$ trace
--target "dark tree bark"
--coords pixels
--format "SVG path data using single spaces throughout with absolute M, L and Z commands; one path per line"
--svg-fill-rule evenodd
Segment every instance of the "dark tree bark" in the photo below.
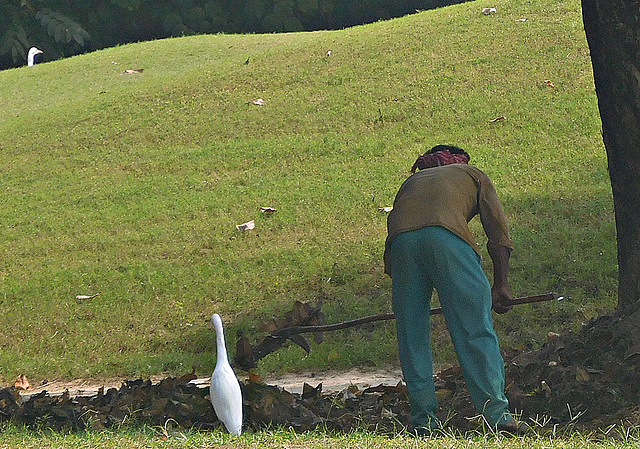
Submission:
M 607 155 L 615 209 L 619 271 L 618 313 L 627 315 L 640 310 L 640 0 L 582 0 L 582 9 L 585 31 L 590 49 L 597 97 L 602 123 L 602 132 Z

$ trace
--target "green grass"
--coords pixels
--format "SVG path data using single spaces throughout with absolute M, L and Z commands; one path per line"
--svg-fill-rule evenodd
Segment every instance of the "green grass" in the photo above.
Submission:
M 170 426 L 160 428 L 124 429 L 114 432 L 108 431 L 65 434 L 53 433 L 45 430 L 35 431 L 27 431 L 13 427 L 5 427 L 0 435 L 0 447 L 5 448 L 111 448 L 202 448 L 238 448 L 247 449 L 254 448 L 305 449 L 321 448 L 386 449 L 411 449 L 420 447 L 439 448 L 459 448 L 472 447 L 476 448 L 541 449 L 550 447 L 575 449 L 635 448 L 640 447 L 637 430 L 619 429 L 610 435 L 615 440 L 604 440 L 597 436 L 574 433 L 562 434 L 546 434 L 537 438 L 529 437 L 508 438 L 503 435 L 473 433 L 463 434 L 448 432 L 437 438 L 416 439 L 403 434 L 392 436 L 384 436 L 369 432 L 357 431 L 347 434 L 337 434 L 322 430 L 298 434 L 286 429 L 278 429 L 256 433 L 246 433 L 239 437 L 233 437 L 218 431 L 202 433 L 191 431 L 172 430 Z
M 563 303 L 522 306 L 495 320 L 503 347 L 539 347 L 548 331 L 563 333 L 579 330 L 581 323 L 615 307 L 617 276 L 613 208 L 588 51 L 577 0 L 496 0 L 497 15 L 482 16 L 480 3 L 472 2 L 345 30 L 271 35 L 208 35 L 126 45 L 60 61 L 0 73 L 0 378 L 6 384 L 22 373 L 32 380 L 180 374 L 194 367 L 199 375 L 209 375 L 215 363 L 214 336 L 208 320 L 214 311 L 224 316 L 231 354 L 236 330 L 244 329 L 255 339 L 257 325 L 290 309 L 295 300 L 316 302 L 322 298 L 329 323 L 390 310 L 390 282 L 381 265 L 387 218 L 377 208 L 390 205 L 417 154 L 438 143 L 457 144 L 469 150 L 473 162 L 493 179 L 508 217 L 516 246 L 510 277 L 514 293 L 521 295 L 555 291 L 571 298 Z M 262 360 L 259 372 L 398 365 L 393 322 L 370 329 L 333 332 L 307 356 L 297 347 L 286 348 Z M 455 360 L 443 321 L 434 321 L 434 348 L 437 364 L 446 365 Z M 235 225 L 255 218 L 256 230 L 239 233 Z M 260 214 L 260 205 L 279 209 L 273 216 Z M 99 293 L 95 299 L 77 300 L 75 295 Z M 264 107 L 247 104 L 258 97 L 265 100 Z M 141 68 L 144 73 L 129 76 L 122 71 Z M 507 120 L 489 122 L 502 114 Z

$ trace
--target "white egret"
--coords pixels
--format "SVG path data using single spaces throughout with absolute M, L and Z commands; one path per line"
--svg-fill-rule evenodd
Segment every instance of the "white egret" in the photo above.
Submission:
M 35 47 L 31 47 L 28 53 L 28 59 L 27 57 L 28 66 L 33 66 L 43 61 L 43 52 L 37 48 Z
M 233 370 L 228 361 L 227 351 L 225 343 L 224 332 L 221 317 L 217 314 L 213 314 L 211 319 L 216 333 L 217 357 L 216 365 L 211 378 L 210 393 L 210 399 L 218 419 L 222 422 L 229 433 L 237 435 L 240 435 L 242 430 L 242 418 L 243 414 L 242 407 L 242 394 L 239 382 Z

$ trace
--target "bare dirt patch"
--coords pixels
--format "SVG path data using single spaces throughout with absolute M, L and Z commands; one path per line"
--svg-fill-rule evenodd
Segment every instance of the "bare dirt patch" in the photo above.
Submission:
M 315 387 L 321 384 L 324 392 L 339 392 L 350 386 L 355 386 L 362 389 L 372 386 L 385 385 L 396 385 L 402 381 L 402 371 L 398 368 L 393 368 L 373 369 L 353 369 L 346 371 L 341 371 L 298 373 L 290 373 L 279 375 L 270 375 L 261 380 L 268 385 L 277 386 L 286 390 L 291 393 L 301 394 L 305 383 Z M 102 387 L 105 391 L 111 388 L 119 388 L 127 379 L 78 379 L 69 381 L 50 381 L 20 392 L 21 396 L 28 397 L 39 394 L 45 391 L 52 396 L 59 396 L 67 391 L 70 397 L 95 395 Z M 189 382 L 200 387 L 209 387 L 210 377 L 200 377 Z M 159 382 L 167 376 L 155 376 L 150 379 L 154 384 Z M 245 375 L 241 380 L 247 380 Z

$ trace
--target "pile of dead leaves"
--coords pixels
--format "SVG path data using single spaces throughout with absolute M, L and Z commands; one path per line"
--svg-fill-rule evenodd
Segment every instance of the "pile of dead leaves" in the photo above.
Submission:
M 638 317 L 630 316 L 611 315 L 598 318 L 589 323 L 578 333 L 555 338 L 548 342 L 538 351 L 520 354 L 507 367 L 507 391 L 511 404 L 529 416 L 544 415 L 559 423 L 576 422 L 585 427 L 600 428 L 621 423 L 632 426 L 640 425 L 640 336 L 637 329 Z
M 125 381 L 119 389 L 99 390 L 96 395 L 71 397 L 68 393 L 57 396 L 49 395 L 46 391 L 30 396 L 22 396 L 15 387 L 0 389 L 0 420 L 9 420 L 25 426 L 59 430 L 108 429 L 124 424 L 162 426 L 170 425 L 205 430 L 221 427 L 209 399 L 209 389 L 190 382 L 196 377 L 190 374 L 178 378 L 170 377 L 155 384 L 148 380 Z M 321 384 L 313 387 L 305 383 L 301 394 L 289 392 L 279 387 L 249 380 L 242 383 L 244 406 L 244 429 L 257 430 L 273 426 L 291 428 L 300 433 L 320 427 L 346 433 L 359 428 L 392 436 L 410 427 L 410 412 L 406 386 L 401 383 L 395 386 L 379 385 L 360 389 L 353 385 L 339 392 L 323 393 Z M 436 386 L 441 408 L 438 415 L 459 430 L 477 429 L 479 421 L 471 419 L 476 413 L 471 404 L 459 368 L 452 368 L 437 373 Z
M 589 430 L 602 429 L 615 424 L 640 426 L 640 333 L 637 328 L 640 318 L 640 311 L 634 316 L 605 316 L 592 321 L 577 334 L 555 336 L 539 350 L 506 356 L 507 395 L 512 408 L 522 413 L 522 420 L 544 417 L 547 423 L 572 426 Z M 176 425 L 183 428 L 209 429 L 220 426 L 209 399 L 209 389 L 194 384 L 195 374 L 168 378 L 157 383 L 141 380 L 125 381 L 120 388 L 100 389 L 96 395 L 72 397 L 67 393 L 60 396 L 49 395 L 46 391 L 30 396 L 19 393 L 29 383 L 23 378 L 13 387 L 0 390 L 0 420 L 57 430 L 105 429 L 125 424 L 145 424 L 156 426 Z M 340 392 L 323 393 L 321 384 L 315 387 L 305 384 L 300 395 L 253 380 L 242 382 L 244 402 L 244 428 L 256 430 L 272 426 L 281 426 L 304 432 L 318 427 L 347 432 L 356 428 L 394 434 L 411 426 L 406 385 L 380 386 L 362 389 L 352 386 Z M 476 429 L 482 425 L 471 402 L 459 366 L 436 373 L 436 392 L 440 406 L 438 417 L 454 428 L 463 431 Z M 273 332 L 254 347 L 244 339 L 245 351 L 238 351 L 245 359 L 245 364 L 251 366 L 265 354 L 277 350 L 288 340 L 305 347 L 309 344 L 303 339 L 295 340 L 272 331 L 298 325 L 316 325 L 324 321 L 320 303 L 316 308 L 297 302 L 293 310 L 280 321 L 275 321 L 265 330 Z
M 156 384 L 148 380 L 134 380 L 124 382 L 120 389 L 110 388 L 106 392 L 101 388 L 96 395 L 71 397 L 68 392 L 58 396 L 50 396 L 46 390 L 25 399 L 13 388 L 6 388 L 0 391 L 0 418 L 28 426 L 42 426 L 56 430 L 76 430 L 90 428 L 96 430 L 112 427 L 123 423 L 134 422 L 162 425 L 168 420 L 177 418 L 180 425 L 184 427 L 196 426 L 201 422 L 215 422 L 215 416 L 211 404 L 199 388 L 189 383 L 195 376 L 186 375 L 179 378 L 167 378 Z
M 588 430 L 601 429 L 613 425 L 640 426 L 640 353 L 640 311 L 633 314 L 616 314 L 598 318 L 589 323 L 577 334 L 559 335 L 550 333 L 548 342 L 540 349 L 528 352 L 513 351 L 505 356 L 506 368 L 506 392 L 512 409 L 521 414 L 523 419 L 531 419 L 553 424 L 577 426 Z M 291 341 L 310 351 L 308 343 L 301 336 L 286 332 L 300 326 L 311 326 L 315 329 L 334 326 L 316 326 L 325 319 L 321 311 L 322 301 L 315 307 L 297 302 L 282 320 L 274 320 L 260 330 L 271 333 L 255 346 L 250 345 L 244 336 L 238 340 L 236 366 L 245 370 L 253 368 L 257 361 Z M 440 412 L 454 427 L 469 429 L 469 417 L 476 413 L 469 400 L 460 369 L 451 369 L 438 373 L 436 381 Z
M 167 378 L 154 385 L 150 380 L 125 381 L 119 389 L 99 390 L 96 395 L 72 397 L 67 393 L 57 396 L 51 396 L 45 391 L 24 399 L 14 387 L 0 390 L 0 419 L 31 427 L 43 427 L 58 430 L 106 429 L 123 424 L 163 426 L 168 423 L 184 428 L 210 429 L 220 426 L 209 399 L 209 390 L 190 382 L 195 376 L 187 375 L 177 378 Z M 409 408 L 405 386 L 379 386 L 361 390 L 353 386 L 341 392 L 328 395 L 323 394 L 321 384 L 314 388 L 305 384 L 302 394 L 294 394 L 277 387 L 247 380 L 243 383 L 245 428 L 257 429 L 273 426 L 284 426 L 301 432 L 311 430 L 320 425 L 340 431 L 348 431 L 355 428 L 367 428 L 387 432 L 397 432 L 409 425 Z
M 209 399 L 209 389 L 191 382 L 196 376 L 186 375 L 178 378 L 171 377 L 154 384 L 148 380 L 125 381 L 119 389 L 99 390 L 96 395 L 71 397 L 68 393 L 53 397 L 45 391 L 31 396 L 21 395 L 15 387 L 0 389 L 0 419 L 31 427 L 70 431 L 87 429 L 98 430 L 117 427 L 123 424 L 161 426 L 167 425 L 204 430 L 221 427 Z M 519 355 L 507 369 L 508 395 L 512 406 L 523 411 L 522 419 L 545 416 L 551 423 L 592 430 L 623 422 L 634 425 L 628 418 L 633 412 L 628 401 L 629 396 L 622 396 L 638 389 L 635 379 L 631 381 L 630 372 L 626 370 L 627 385 L 619 384 L 621 374 L 610 373 L 605 367 L 597 368 L 584 364 L 585 356 L 578 341 L 558 340 L 548 344 L 536 355 L 532 353 Z M 410 412 L 406 386 L 402 383 L 395 386 L 382 385 L 360 389 L 353 385 L 339 392 L 323 393 L 321 384 L 314 387 L 304 383 L 302 394 L 289 392 L 279 387 L 249 380 L 242 383 L 244 406 L 244 428 L 253 431 L 275 426 L 289 428 L 301 433 L 319 427 L 341 432 L 364 429 L 392 436 L 410 427 Z M 460 368 L 454 367 L 436 373 L 436 392 L 440 406 L 437 415 L 449 426 L 459 431 L 482 429 L 482 423 L 470 400 Z M 544 364 L 544 357 L 553 358 L 558 364 Z M 543 377 L 547 387 L 542 387 L 538 384 Z M 579 362 L 572 361 L 571 357 L 578 357 Z

